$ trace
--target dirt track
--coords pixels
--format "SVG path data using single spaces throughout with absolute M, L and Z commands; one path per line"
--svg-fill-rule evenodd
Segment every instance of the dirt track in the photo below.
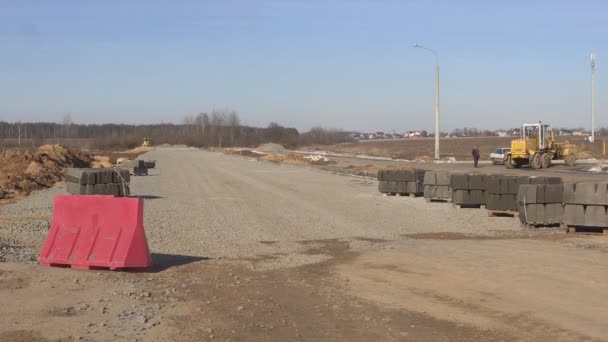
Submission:
M 125 340 L 177 341 L 220 340 L 395 340 L 472 341 L 520 340 L 535 341 L 600 340 L 608 335 L 605 325 L 608 307 L 602 299 L 608 294 L 607 241 L 604 236 L 568 236 L 555 230 L 523 231 L 514 218 L 489 218 L 484 210 L 457 210 L 446 204 L 426 204 L 423 199 L 384 197 L 377 193 L 375 181 L 328 174 L 299 167 L 260 162 L 251 159 L 183 148 L 156 150 L 145 157 L 158 160 L 159 175 L 133 179 L 133 192 L 146 198 L 145 224 L 156 267 L 153 272 L 135 273 L 42 268 L 34 264 L 0 263 L 0 314 L 11 319 L 0 320 L 0 339 L 33 341 L 82 339 L 94 341 Z M 24 205 L 0 207 L 0 214 L 10 219 L 26 211 Z M 22 244 L 39 245 L 40 241 L 30 241 L 32 234 L 23 234 Z

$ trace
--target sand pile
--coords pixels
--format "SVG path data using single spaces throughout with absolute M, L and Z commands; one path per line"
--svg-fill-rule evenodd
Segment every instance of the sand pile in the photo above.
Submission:
M 286 155 L 272 154 L 266 154 L 259 159 L 270 161 L 291 164 L 314 165 L 323 165 L 334 164 L 336 161 L 331 161 L 324 157 L 319 158 L 315 156 L 302 156 L 291 154 Z
M 66 167 L 90 167 L 93 158 L 88 154 L 72 150 L 60 145 L 43 145 L 34 152 L 24 151 L 18 151 L 10 153 L 5 156 L 0 156 L 0 199 L 9 199 L 28 194 L 34 190 L 50 187 L 63 179 Z

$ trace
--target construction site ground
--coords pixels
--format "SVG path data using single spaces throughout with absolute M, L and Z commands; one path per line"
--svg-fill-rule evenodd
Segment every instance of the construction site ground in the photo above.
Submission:
M 21 201 L 0 206 L 0 265 L 0 341 L 199 341 L 210 340 L 233 341 L 386 341 L 601 341 L 608 337 L 608 306 L 603 299 L 608 296 L 608 237 L 601 235 L 567 234 L 561 229 L 522 229 L 517 218 L 489 217 L 484 209 L 457 209 L 446 203 L 427 204 L 422 198 L 381 196 L 375 179 L 334 175 L 317 166 L 288 164 L 189 148 L 162 147 L 142 156 L 157 161 L 158 170 L 152 176 L 132 178 L 132 194 L 145 198 L 145 229 L 156 266 L 144 272 L 86 271 L 42 267 L 34 262 L 50 223 L 53 195 L 66 192 L 63 184 L 36 192 Z M 340 157 L 330 166 L 339 168 L 420 167 L 473 171 L 471 164 L 404 163 Z M 560 175 L 574 179 L 600 179 L 605 176 L 562 165 L 546 170 L 508 170 L 515 173 Z M 504 172 L 504 166 L 481 165 L 480 172 Z

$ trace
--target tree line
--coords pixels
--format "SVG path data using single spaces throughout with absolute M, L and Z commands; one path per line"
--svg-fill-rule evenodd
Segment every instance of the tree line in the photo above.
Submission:
M 301 134 L 294 128 L 285 127 L 275 122 L 270 123 L 267 127 L 253 127 L 242 124 L 237 111 L 226 109 L 184 117 L 179 124 L 169 123 L 133 125 L 129 124 L 78 124 L 67 114 L 60 123 L 50 122 L 8 122 L 0 121 L 0 146 L 8 147 L 17 146 L 36 146 L 48 143 L 60 143 L 70 145 L 80 145 L 84 143 L 91 149 L 106 149 L 131 148 L 140 145 L 144 138 L 149 138 L 153 144 L 183 144 L 200 147 L 253 147 L 266 142 L 278 143 L 288 147 L 295 147 L 300 145 L 331 144 L 349 141 L 348 133 L 341 130 L 317 127 Z

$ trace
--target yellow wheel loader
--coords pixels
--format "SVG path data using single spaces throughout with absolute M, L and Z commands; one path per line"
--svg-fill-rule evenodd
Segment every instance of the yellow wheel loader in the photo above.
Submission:
M 566 165 L 574 165 L 576 161 L 576 150 L 571 148 L 571 146 L 568 142 L 560 143 L 555 142 L 554 134 L 548 132 L 549 125 L 540 123 L 534 124 L 522 124 L 520 139 L 512 140 L 511 145 L 511 150 L 505 156 L 505 164 L 506 168 L 518 168 L 527 164 L 532 168 L 537 169 L 550 167 L 552 160 L 563 159 Z
M 145 147 L 147 147 L 152 146 L 152 145 L 149 138 L 145 137 L 143 140 L 142 146 Z

